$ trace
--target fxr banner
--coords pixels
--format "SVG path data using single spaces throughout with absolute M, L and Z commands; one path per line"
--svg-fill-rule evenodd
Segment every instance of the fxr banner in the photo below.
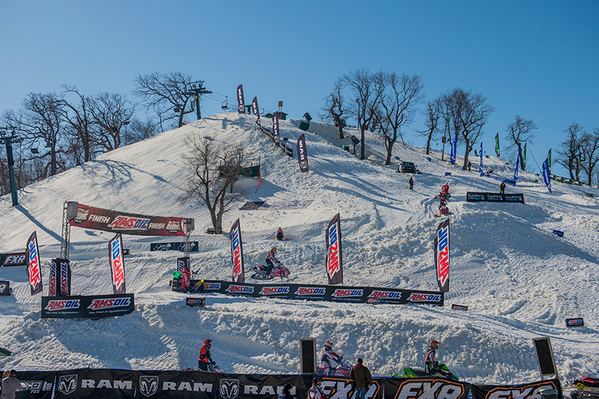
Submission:
M 193 230 L 193 219 L 177 217 L 166 217 L 142 215 L 98 208 L 82 204 L 78 204 L 77 214 L 70 222 L 71 226 L 81 227 L 88 229 L 108 231 L 124 234 L 156 236 L 184 236 Z
M 326 269 L 328 280 L 330 285 L 343 284 L 342 252 L 341 241 L 340 216 L 338 213 L 330 222 L 325 232 L 326 246 Z
M 536 399 L 541 398 L 541 392 L 545 390 L 557 390 L 557 397 L 562 398 L 561 386 L 561 382 L 557 379 L 556 379 L 542 381 L 518 385 L 471 385 L 472 397 L 474 399 L 492 399 L 509 398 L 530 399 Z
M 0 265 L 4 267 L 5 266 L 20 266 L 25 265 L 27 264 L 26 257 L 26 253 L 9 253 L 5 254 L 0 254 Z

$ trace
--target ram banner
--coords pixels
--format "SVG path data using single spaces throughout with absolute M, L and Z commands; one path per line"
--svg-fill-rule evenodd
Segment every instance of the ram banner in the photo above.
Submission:
M 42 281 L 42 277 L 40 260 L 39 253 L 38 243 L 37 239 L 36 232 L 33 232 L 27 242 L 26 252 L 27 268 L 27 273 L 29 281 L 31 288 L 31 295 L 35 295 L 41 292 L 43 288 Z
M 123 234 L 157 236 L 184 236 L 192 231 L 193 219 L 174 217 L 148 216 L 98 208 L 81 204 L 78 204 L 77 214 L 70 222 L 71 226 L 81 227 L 87 229 L 109 231 Z
M 122 235 L 119 232 L 109 243 L 109 262 L 110 262 L 113 292 L 116 295 L 126 294 L 125 279 L 125 275 L 123 253 Z
M 232 263 L 232 280 L 234 283 L 238 283 L 242 284 L 245 283 L 245 277 L 244 272 L 245 268 L 244 264 L 242 244 L 241 236 L 240 221 L 238 218 L 230 230 L 231 251 Z
M 342 252 L 341 241 L 340 216 L 338 213 L 330 222 L 325 233 L 326 245 L 326 269 L 328 280 L 330 285 L 343 284 Z
M 450 236 L 449 219 L 447 219 L 440 223 L 436 231 L 434 242 L 434 251 L 436 271 L 436 277 L 439 288 L 441 292 L 449 292 L 450 249 Z

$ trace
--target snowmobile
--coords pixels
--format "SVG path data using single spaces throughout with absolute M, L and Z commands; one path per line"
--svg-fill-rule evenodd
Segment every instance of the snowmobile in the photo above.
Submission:
M 277 262 L 270 272 L 271 273 L 267 274 L 268 267 L 264 265 L 256 266 L 250 268 L 254 273 L 251 278 L 259 280 L 269 280 L 278 277 L 282 279 L 289 278 L 290 272 L 281 262 Z
M 432 374 L 427 376 L 426 371 L 422 369 L 408 368 L 410 367 L 403 368 L 403 374 L 397 372 L 392 374 L 392 377 L 401 378 L 416 378 L 423 377 L 438 376 L 454 381 L 459 381 L 459 379 L 456 375 L 451 372 L 445 364 L 441 364 L 435 363 Z
M 342 357 L 340 357 L 336 367 L 329 376 L 340 376 L 349 377 L 352 366 L 349 362 L 345 361 L 344 362 Z M 323 366 L 317 366 L 317 373 L 321 375 L 325 375 L 325 367 Z
M 576 380 L 573 382 L 567 382 L 567 385 L 570 386 L 577 388 L 570 393 L 571 399 L 599 399 L 599 379 L 592 378 L 588 377 L 584 377 Z
M 208 363 L 208 371 L 212 372 L 221 373 L 224 371 L 213 361 Z

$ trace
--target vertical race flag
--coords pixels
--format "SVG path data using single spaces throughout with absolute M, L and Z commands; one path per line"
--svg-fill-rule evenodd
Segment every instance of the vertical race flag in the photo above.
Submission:
M 479 155 L 480 159 L 479 172 L 481 176 L 484 174 L 483 169 L 483 144 L 481 140 L 480 147 Z
M 57 294 L 57 263 L 58 259 L 52 259 L 51 267 L 50 271 L 49 292 L 49 296 L 53 297 L 58 295 Z
M 445 292 L 449 292 L 449 276 L 450 254 L 450 236 L 449 219 L 447 219 L 440 223 L 436 231 L 436 234 L 434 240 L 434 251 L 437 281 L 440 291 Z
M 500 150 L 499 137 L 499 133 L 497 133 L 495 137 L 495 150 L 497 157 L 500 157 Z
M 241 220 L 237 219 L 230 229 L 231 252 L 232 260 L 232 281 L 235 283 L 245 283 L 244 266 L 243 254 L 242 245 L 240 225 L 240 221 Z
M 109 261 L 111 269 L 111 273 L 113 289 L 113 293 L 116 295 L 126 294 L 125 279 L 125 275 L 123 253 L 122 235 L 118 232 L 113 239 L 109 243 Z
M 278 112 L 274 112 L 273 117 L 273 138 L 277 146 L 280 146 L 279 133 L 279 123 Z
M 548 168 L 550 174 L 551 171 L 551 151 L 552 153 L 551 149 L 549 149 L 547 158 L 548 164 Z
M 306 146 L 305 137 L 303 133 L 298 139 L 297 144 L 297 153 L 299 165 L 300 169 L 302 173 L 307 172 L 309 171 L 308 160 Z
M 340 216 L 338 213 L 330 222 L 325 233 L 327 255 L 326 253 L 326 268 L 329 284 L 330 285 L 339 284 L 343 284 L 342 254 L 340 222 Z
M 38 293 L 42 292 L 43 287 L 42 282 L 42 278 L 38 244 L 36 233 L 34 231 L 28 240 L 26 251 L 27 269 L 27 273 L 29 281 L 31 288 L 31 295 L 34 295 Z
M 527 143 L 525 143 L 524 146 L 522 164 L 522 168 L 525 169 L 526 167 L 527 147 Z
M 456 133 L 453 143 L 451 145 L 451 150 L 450 161 L 452 164 L 455 163 L 456 159 L 457 148 L 457 144 L 458 134 Z
M 239 114 L 245 114 L 245 105 L 243 89 L 242 85 L 240 84 L 237 88 L 238 111 Z
M 544 181 L 549 192 L 552 192 L 551 185 L 550 175 L 549 162 L 548 158 L 543 162 L 542 167 L 542 172 Z
M 517 156 L 515 169 L 514 172 L 514 180 L 515 182 L 518 178 L 518 173 L 520 158 L 520 147 L 518 147 L 518 152 Z
M 71 272 L 69 260 L 57 258 L 56 259 L 52 259 L 49 288 L 49 296 L 71 296 Z
M 261 125 L 260 120 L 260 116 L 259 111 L 257 97 L 254 97 L 252 103 L 252 107 L 253 113 L 257 116 L 257 120 L 256 122 L 260 127 Z

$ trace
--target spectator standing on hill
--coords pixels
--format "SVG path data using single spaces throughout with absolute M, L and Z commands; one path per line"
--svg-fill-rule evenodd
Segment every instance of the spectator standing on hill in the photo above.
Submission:
M 283 391 L 282 393 L 278 395 L 278 399 L 296 399 L 294 395 L 291 394 L 292 385 L 290 384 L 286 384 L 283 389 Z
M 505 191 L 506 185 L 504 181 L 502 181 L 500 185 L 500 189 L 499 193 L 501 194 L 505 194 Z
M 354 381 L 355 390 L 356 394 L 356 399 L 364 399 L 367 392 L 370 387 L 373 384 L 373 380 L 369 371 L 368 368 L 363 365 L 363 359 L 358 358 L 357 363 L 350 371 L 350 380 Z

